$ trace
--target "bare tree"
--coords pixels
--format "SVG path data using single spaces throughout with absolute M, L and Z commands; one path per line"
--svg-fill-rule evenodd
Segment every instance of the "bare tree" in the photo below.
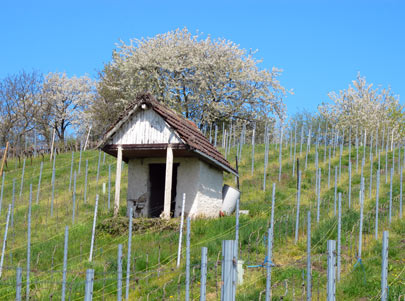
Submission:
M 15 145 L 19 142 L 23 141 L 25 136 L 31 133 L 35 126 L 35 117 L 39 109 L 38 98 L 39 92 L 41 88 L 42 78 L 40 74 L 34 71 L 29 73 L 24 71 L 22 71 L 14 75 L 9 75 L 0 81 L 0 138 L 2 142 L 9 141 Z

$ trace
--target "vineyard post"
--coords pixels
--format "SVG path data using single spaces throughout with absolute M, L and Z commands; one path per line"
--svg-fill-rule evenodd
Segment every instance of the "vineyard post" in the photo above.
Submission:
M 282 146 L 283 134 L 283 130 L 282 125 L 281 123 L 280 136 L 279 153 L 279 172 L 278 179 L 280 183 L 281 180 L 282 164 Z
M 68 245 L 68 235 L 69 233 L 68 226 L 65 226 L 65 231 L 64 248 L 63 265 L 62 292 L 61 300 L 63 301 L 65 300 L 66 288 L 66 283 L 67 263 Z
M 289 132 L 289 150 L 290 148 L 289 155 L 289 159 L 291 163 L 292 160 L 292 153 L 293 137 L 293 129 L 292 126 Z M 288 147 L 288 141 L 285 142 L 287 143 L 286 147 Z
M 276 183 L 273 183 L 272 196 L 271 214 L 271 218 L 270 225 L 272 231 L 271 232 L 273 238 L 274 232 L 274 218 L 275 202 L 275 197 L 276 187 Z
M 335 167 L 335 179 L 334 196 L 334 216 L 336 216 L 337 208 L 337 191 L 338 185 L 337 187 L 338 174 L 338 170 L 336 165 Z
M 306 157 L 305 160 L 305 171 L 307 168 L 308 156 L 310 151 L 311 135 L 311 129 L 309 129 L 307 141 Z
M 37 193 L 36 200 L 36 204 L 40 203 L 39 202 L 39 198 L 41 187 L 42 172 L 43 170 L 43 162 L 41 162 L 40 168 L 40 172 L 38 182 Z
M 177 268 L 179 268 L 180 264 L 181 255 L 182 241 L 183 232 L 184 216 L 184 212 L 186 195 L 187 194 L 183 193 L 182 207 L 181 212 L 180 224 L 179 235 L 178 253 L 177 256 Z
M 82 143 L 80 143 L 79 159 L 78 169 L 77 173 L 79 176 L 81 168 L 82 150 Z
M 93 254 L 94 242 L 95 234 L 95 230 L 97 215 L 98 203 L 99 199 L 99 195 L 97 193 L 96 198 L 94 212 L 94 216 L 93 220 L 92 231 L 91 244 L 89 258 L 89 262 L 93 261 L 92 260 Z M 131 209 L 132 211 L 132 208 Z
M 229 134 L 228 135 L 227 130 L 225 130 L 224 135 L 223 141 L 224 147 L 224 153 L 225 159 L 227 158 L 228 148 L 228 141 L 227 137 Z
M 234 262 L 234 258 L 235 250 L 234 252 L 235 245 L 235 241 L 231 240 L 223 240 L 222 243 L 222 258 L 221 287 L 221 301 L 230 301 L 235 300 L 235 292 L 234 290 L 235 286 L 233 282 L 234 279 L 233 274 L 234 276 L 236 266 Z
M 323 153 L 324 157 L 324 165 L 326 162 L 326 158 L 327 142 L 327 124 L 325 127 L 324 146 L 324 155 Z
M 70 170 L 69 185 L 69 193 L 71 190 L 72 179 L 73 173 L 74 157 L 74 153 L 72 150 L 71 166 Z
M 52 218 L 53 214 L 53 209 L 55 193 L 55 164 L 56 154 L 54 157 L 52 169 L 52 173 L 51 182 L 52 187 L 51 204 L 51 210 L 50 214 Z
M 365 160 L 366 149 L 367 137 L 367 132 L 368 131 L 364 130 L 364 135 L 363 150 L 363 160 Z
M 341 176 L 341 167 L 343 148 L 343 142 L 341 142 L 340 145 L 339 160 L 339 175 L 338 180 L 339 178 L 339 182 L 340 184 Z
M 319 156 L 317 150 L 315 153 L 315 177 L 316 177 L 315 192 L 316 196 L 318 193 L 318 161 Z
M 295 173 L 295 164 L 296 152 L 297 136 L 297 125 L 295 122 L 294 133 L 294 147 L 293 160 L 292 158 L 293 162 L 292 175 L 293 177 Z
M 401 166 L 399 170 L 400 170 L 400 191 L 399 208 L 399 218 L 402 219 L 402 207 L 403 191 L 403 167 Z
M 307 301 L 310 301 L 312 298 L 312 286 L 311 281 L 312 283 L 311 268 L 311 214 L 309 210 L 307 213 L 307 279 L 307 283 L 306 287 L 307 291 Z
M 187 217 L 187 224 L 186 243 L 186 283 L 185 300 L 188 301 L 189 301 L 190 287 L 190 217 Z
M 351 161 L 351 152 L 352 136 L 352 127 L 350 127 L 349 132 L 348 150 L 348 157 L 350 163 Z
M 388 299 L 388 283 L 387 279 L 388 275 L 388 231 L 384 231 L 383 234 L 382 255 L 382 262 L 381 283 L 381 300 L 384 301 Z
M 388 138 L 387 140 L 385 154 L 385 182 L 387 185 L 388 181 Z
M 84 198 L 83 196 L 84 203 L 87 203 L 87 187 L 88 171 L 88 160 L 86 160 L 85 175 L 84 191 Z
M 108 210 L 110 209 L 110 205 L 111 193 L 111 164 L 109 164 L 108 171 L 108 195 L 107 206 Z
M 351 198 L 352 182 L 352 164 L 350 160 L 349 162 L 348 171 L 349 175 L 348 192 L 348 207 L 350 210 L 351 206 Z
M 266 286 L 266 301 L 270 300 L 271 294 L 271 279 L 272 257 L 272 251 L 274 235 L 274 213 L 276 184 L 274 183 L 273 182 L 272 198 L 271 213 L 270 228 L 268 229 L 268 233 L 267 240 L 268 238 L 267 252 L 266 271 L 267 269 Z
M 304 126 L 302 123 L 301 127 L 301 131 L 300 142 L 300 158 L 302 155 L 302 149 L 304 137 Z
M 23 188 L 24 181 L 25 167 L 26 160 L 24 157 L 23 164 L 21 179 L 21 183 L 20 188 L 19 199 L 21 200 Z
M 297 200 L 296 218 L 295 236 L 295 244 L 296 244 L 298 240 L 299 222 L 300 205 L 301 185 L 301 171 L 299 171 L 298 180 Z
M 316 219 L 318 224 L 319 224 L 320 216 L 320 206 L 321 188 L 321 168 L 318 169 L 317 178 L 318 178 L 317 185 L 318 183 L 317 192 L 317 217 Z
M 92 299 L 93 289 L 94 273 L 94 269 L 87 269 L 86 272 L 85 292 L 84 300 L 87 301 L 91 301 Z
M 22 269 L 21 267 L 17 267 L 16 272 L 16 299 L 17 301 L 21 301 L 22 295 L 21 297 L 22 281 Z
M 101 151 L 99 150 L 98 164 L 97 167 L 96 183 L 97 186 L 98 184 L 100 171 L 101 155 Z
M 74 224 L 75 216 L 76 197 L 76 171 L 74 172 L 73 189 L 73 194 L 72 199 L 73 197 L 72 204 L 72 224 Z
M 373 154 L 371 151 L 370 156 L 370 175 L 369 192 L 369 197 L 371 200 L 372 196 L 372 192 L 373 176 Z M 372 149 L 371 147 L 370 149 Z
M 375 156 L 377 156 L 378 148 L 379 142 L 378 144 L 379 136 L 378 138 L 379 130 L 379 126 L 378 124 L 376 131 L 375 147 Z
M 120 301 L 122 300 L 122 263 L 123 259 L 122 252 L 122 244 L 119 244 L 118 247 L 117 266 L 117 300 Z
M 27 301 L 31 298 L 29 298 L 30 288 L 30 270 L 31 244 L 31 220 L 32 200 L 32 184 L 30 184 L 29 201 L 28 215 L 27 234 L 27 266 L 26 285 L 26 299 Z
M 339 191 L 338 204 L 338 219 L 337 238 L 337 281 L 340 281 L 341 263 L 341 226 L 342 208 L 341 203 L 342 199 L 342 195 Z
M 206 292 L 207 272 L 207 249 L 206 247 L 202 247 L 201 254 L 201 272 L 200 291 L 200 301 L 205 301 L 206 299 Z
M 362 238 L 363 222 L 363 218 L 364 200 L 364 178 L 361 178 L 361 187 L 359 192 L 360 206 L 360 220 L 359 233 L 358 252 L 358 260 L 361 260 L 362 250 Z
M 268 128 L 266 123 L 265 130 L 265 151 L 264 164 L 264 168 L 263 185 L 263 191 L 267 190 L 266 189 L 266 183 L 267 167 L 268 161 L 269 145 L 269 141 Z
M 132 232 L 132 224 L 133 212 L 133 208 L 131 207 L 129 211 L 129 224 L 128 241 L 127 260 L 126 280 L 126 300 L 129 300 L 130 278 L 130 268 L 131 256 L 131 252 Z
M 370 162 L 372 162 L 372 157 L 373 159 L 372 155 L 373 151 L 373 142 L 374 136 L 373 138 L 373 133 L 371 133 L 370 141 L 370 145 L 369 158 Z
M 251 169 L 251 174 L 253 177 L 254 169 L 254 164 L 255 148 L 255 137 L 256 125 L 254 122 L 253 126 L 252 139 L 252 152 Z
M 328 169 L 328 190 L 330 187 L 330 183 L 331 167 L 331 147 L 329 147 L 329 154 Z
M 378 237 L 378 224 L 379 224 L 378 220 L 379 216 L 378 217 L 379 209 L 379 198 L 380 180 L 380 170 L 378 170 L 377 175 L 376 192 L 376 206 L 375 213 L 376 211 L 375 220 L 375 238 L 377 241 Z
M 389 225 L 391 225 L 392 215 L 392 201 L 393 187 L 392 189 L 393 183 L 393 178 L 394 168 L 391 168 L 390 181 L 390 188 L 389 205 Z
M 265 262 L 266 264 L 266 290 L 265 301 L 269 301 L 270 300 L 271 292 L 271 268 L 272 260 L 271 262 L 272 245 L 272 241 L 271 226 L 268 230 L 267 241 L 267 254 Z
M 7 239 L 7 235 L 8 231 L 10 218 L 11 212 L 11 203 L 8 208 L 8 211 L 6 221 L 6 225 L 5 229 L 3 242 L 2 251 L 0 262 L 0 278 L 1 278 L 3 266 L 4 260 L 5 251 Z
M 3 173 L 2 178 L 2 183 L 0 197 L 0 215 L 1 213 L 2 205 L 3 195 L 4 187 L 5 177 L 5 173 Z
M 336 249 L 336 241 L 334 240 L 328 240 L 327 245 L 328 256 L 327 261 L 327 301 L 334 301 L 335 299 L 335 277 L 336 273 L 335 269 L 336 259 L 335 253 Z
M 359 146 L 358 131 L 357 133 L 358 129 L 357 128 L 356 133 L 355 145 L 356 149 L 356 173 L 358 172 L 358 168 L 359 156 Z
M 12 195 L 11 212 L 11 225 L 13 228 L 14 230 L 14 216 L 15 200 L 15 183 L 16 181 L 14 177 L 13 182 L 12 191 Z

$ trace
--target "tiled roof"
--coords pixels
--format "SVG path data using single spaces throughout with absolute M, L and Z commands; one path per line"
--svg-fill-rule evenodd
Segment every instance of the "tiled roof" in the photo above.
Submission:
M 215 148 L 192 121 L 188 120 L 171 109 L 164 104 L 158 101 L 150 94 L 146 93 L 138 96 L 135 101 L 128 106 L 120 116 L 117 121 L 106 133 L 102 142 L 101 142 L 100 146 L 104 146 L 108 140 L 137 109 L 139 107 L 144 104 L 151 108 L 165 120 L 169 126 L 173 128 L 178 133 L 180 137 L 190 149 L 198 154 L 202 154 L 209 159 L 216 165 L 222 165 L 222 169 L 229 171 L 235 174 L 238 174 L 235 170 L 219 151 Z M 221 164 L 216 164 L 215 161 L 219 162 Z

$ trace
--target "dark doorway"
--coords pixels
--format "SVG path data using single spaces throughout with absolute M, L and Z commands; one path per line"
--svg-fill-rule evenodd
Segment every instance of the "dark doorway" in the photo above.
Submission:
M 164 209 L 164 197 L 165 183 L 166 163 L 159 164 L 149 164 L 150 203 L 149 208 L 150 217 L 159 217 Z M 170 213 L 172 217 L 175 209 L 175 202 L 177 182 L 177 170 L 180 163 L 174 163 L 173 166 L 172 180 L 171 199 L 171 206 Z

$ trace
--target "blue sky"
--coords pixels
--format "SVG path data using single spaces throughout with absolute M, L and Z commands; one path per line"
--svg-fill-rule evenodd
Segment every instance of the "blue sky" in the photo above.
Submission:
M 118 0 L 78 1 L 9 1 L 0 4 L 0 78 L 24 69 L 29 71 L 34 69 L 44 73 L 56 71 L 79 76 L 87 74 L 94 78 L 106 62 L 110 61 L 112 51 L 121 38 L 125 43 L 131 38 L 149 37 L 178 28 L 186 27 L 193 32 L 197 30 L 215 37 L 225 38 L 234 41 L 243 48 L 260 50 L 255 57 L 263 59 L 262 68 L 278 67 L 284 70 L 280 80 L 283 86 L 294 91 L 294 95 L 287 96 L 286 102 L 289 114 L 303 109 L 314 111 L 319 103 L 328 100 L 327 93 L 346 88 L 359 72 L 375 85 L 390 86 L 395 93 L 403 96 L 400 103 L 404 103 L 405 91 L 405 1 L 396 0 L 366 1 L 235 1 L 122 1 Z

